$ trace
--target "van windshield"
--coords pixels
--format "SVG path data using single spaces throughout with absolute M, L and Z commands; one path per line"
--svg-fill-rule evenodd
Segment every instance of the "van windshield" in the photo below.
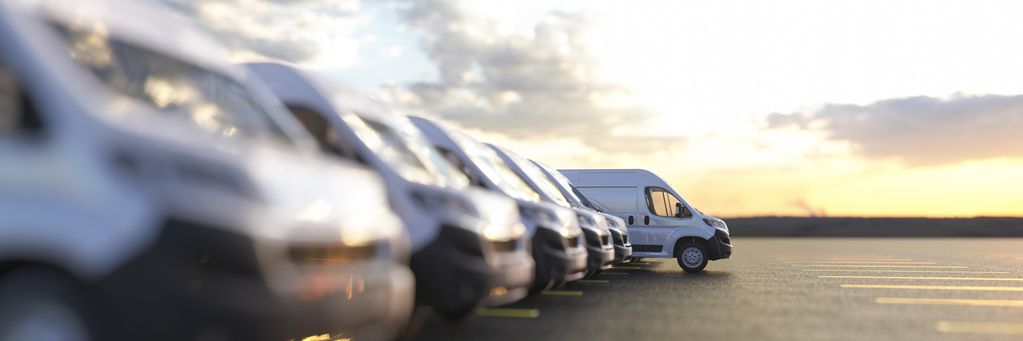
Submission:
M 596 209 L 585 200 L 575 189 L 568 179 L 559 172 L 543 164 L 536 162 L 531 162 L 538 167 L 541 167 L 554 180 L 553 182 L 561 189 L 561 193 L 565 194 L 564 197 L 571 203 L 573 207 L 587 207 Z
M 164 114 L 177 116 L 203 132 L 224 137 L 244 136 L 250 138 L 293 142 L 271 118 L 269 110 L 276 109 L 262 103 L 242 84 L 227 76 L 157 52 L 116 39 L 94 29 L 69 27 L 54 22 L 53 26 L 67 42 L 68 55 L 108 87 L 119 94 L 136 100 Z
M 526 175 L 537 187 L 537 189 L 551 199 L 557 204 L 564 207 L 571 207 L 569 202 L 554 183 L 553 183 L 545 176 L 540 168 L 531 162 L 512 152 L 504 152 L 514 163 L 517 167 L 523 171 Z
M 459 131 L 449 128 L 446 132 L 465 153 L 473 164 L 477 165 L 485 177 L 489 179 L 505 194 L 517 199 L 535 202 L 540 202 L 540 195 L 526 183 L 511 169 L 507 166 L 493 150 Z
M 378 156 L 404 178 L 409 181 L 454 188 L 464 188 L 468 186 L 468 179 L 451 166 L 431 145 L 409 121 L 407 126 L 401 124 L 403 117 L 387 123 L 357 114 L 351 115 L 343 115 L 344 122 L 354 130 L 359 139 Z

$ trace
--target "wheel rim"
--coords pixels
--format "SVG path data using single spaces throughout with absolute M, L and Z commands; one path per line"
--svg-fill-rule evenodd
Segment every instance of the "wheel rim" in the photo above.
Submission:
M 40 340 L 44 341 L 53 340 L 64 340 L 85 341 L 90 339 L 84 321 L 70 307 L 54 302 L 42 301 L 20 308 L 16 318 L 8 322 L 8 329 L 0 336 L 0 340 Z
M 683 264 L 688 267 L 693 268 L 699 267 L 703 261 L 703 254 L 701 250 L 696 247 L 687 247 L 683 252 L 682 256 Z

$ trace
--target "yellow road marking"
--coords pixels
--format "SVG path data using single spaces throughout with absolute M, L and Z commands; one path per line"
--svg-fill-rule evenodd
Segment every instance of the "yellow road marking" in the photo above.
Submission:
M 581 280 L 575 281 L 575 283 L 588 284 L 609 284 L 609 280 L 589 280 L 583 279 L 585 280 Z
M 828 264 L 867 264 L 890 265 L 934 265 L 938 263 L 933 262 L 895 261 L 825 261 L 821 263 Z
M 478 308 L 475 313 L 479 316 L 490 317 L 519 318 L 536 318 L 540 315 L 540 311 L 537 309 L 526 309 L 504 308 Z
M 888 272 L 897 273 L 961 273 L 984 274 L 1008 274 L 1011 272 L 1005 271 L 980 271 L 958 270 L 912 270 L 890 269 L 803 269 L 803 271 L 812 272 L 875 272 L 884 273 Z
M 1023 334 L 1023 323 L 1006 323 L 984 322 L 971 322 L 949 321 L 938 321 L 935 327 L 939 332 L 952 333 L 969 333 L 992 334 L 1018 335 Z
M 829 275 L 822 275 L 817 278 L 830 278 L 853 279 L 889 279 L 912 280 L 952 280 L 975 281 L 1023 281 L 1023 278 L 995 278 L 973 277 L 938 277 L 916 276 L 851 276 Z
M 907 258 L 837 258 L 831 257 L 826 260 L 835 261 L 913 261 L 913 259 Z
M 948 266 L 926 265 L 875 265 L 853 264 L 798 264 L 799 267 L 838 267 L 861 268 L 920 268 L 943 269 L 964 269 L 968 267 L 964 266 Z
M 1023 300 L 999 300 L 977 299 L 960 299 L 938 298 L 911 298 L 889 297 L 879 297 L 875 299 L 875 303 L 882 304 L 907 304 L 930 305 L 951 305 L 974 306 L 999 307 L 1023 307 Z
M 973 291 L 1002 291 L 1023 292 L 1023 287 L 988 286 L 952 286 L 930 285 L 887 285 L 865 284 L 841 284 L 840 288 L 853 288 L 876 289 L 900 289 L 923 290 L 950 290 Z
M 578 297 L 583 296 L 583 291 L 577 291 L 555 290 L 548 290 L 546 291 L 542 291 L 542 295 L 549 296 L 563 296 Z

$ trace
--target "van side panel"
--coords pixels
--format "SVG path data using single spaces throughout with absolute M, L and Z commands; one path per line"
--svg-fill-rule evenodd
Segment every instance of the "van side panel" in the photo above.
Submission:
M 605 207 L 613 214 L 631 214 L 639 209 L 639 204 L 636 197 L 637 187 L 577 187 L 586 197 Z
M 583 171 L 579 172 L 578 179 L 579 185 L 586 186 L 594 185 L 605 186 L 635 186 L 636 171 L 617 171 L 595 172 L 589 172 Z

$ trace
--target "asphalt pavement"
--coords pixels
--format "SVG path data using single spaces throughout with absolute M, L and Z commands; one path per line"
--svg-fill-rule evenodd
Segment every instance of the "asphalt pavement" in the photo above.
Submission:
M 828 238 L 734 238 L 733 258 L 711 262 L 702 274 L 685 274 L 672 259 L 650 259 L 616 268 L 600 275 L 499 309 L 483 309 L 464 321 L 449 323 L 425 310 L 415 322 L 421 327 L 417 340 L 881 340 L 1023 340 L 1023 239 L 973 239 L 930 238 L 912 239 Z

